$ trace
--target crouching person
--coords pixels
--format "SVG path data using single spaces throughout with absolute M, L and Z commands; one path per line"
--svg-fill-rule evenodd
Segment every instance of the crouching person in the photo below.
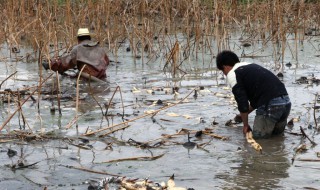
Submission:
M 91 42 L 91 36 L 87 28 L 81 28 L 78 30 L 77 37 L 78 43 L 71 51 L 68 55 L 57 58 L 50 59 L 50 65 L 43 65 L 46 69 L 50 68 L 54 71 L 58 71 L 61 74 L 68 70 L 76 67 L 79 71 L 85 66 L 82 72 L 102 80 L 106 78 L 106 71 L 109 64 L 109 59 L 104 49 L 100 47 L 98 42 Z
M 237 103 L 243 125 L 243 133 L 245 134 L 251 130 L 254 138 L 266 138 L 275 135 L 283 134 L 291 107 L 291 103 L 285 86 L 272 72 L 256 64 L 244 62 L 240 62 L 238 56 L 234 53 L 230 51 L 223 51 L 218 54 L 216 60 L 217 68 L 222 71 L 227 76 L 227 80 L 231 87 Z M 255 109 L 256 113 L 252 130 L 248 122 L 248 115 Z

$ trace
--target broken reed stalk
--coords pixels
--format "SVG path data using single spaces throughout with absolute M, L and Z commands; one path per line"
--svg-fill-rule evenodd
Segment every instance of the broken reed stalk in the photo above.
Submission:
M 19 88 L 18 90 L 18 96 L 17 94 L 18 98 L 18 107 L 20 108 L 18 112 L 18 116 L 19 114 L 18 118 L 20 129 L 21 130 L 22 129 L 20 121 L 20 115 L 23 121 L 23 128 L 25 131 L 25 122 L 26 124 L 25 119 L 24 114 L 23 114 L 21 106 L 21 98 Z
M 93 170 L 81 167 L 73 166 L 63 165 L 59 165 L 67 168 L 75 169 L 87 172 L 98 174 L 113 176 L 118 177 L 122 177 L 122 176 L 115 174 L 113 174 L 106 172 Z
M 0 132 L 2 130 L 11 119 L 15 114 L 15 113 L 19 111 L 23 105 L 34 93 L 38 91 L 38 88 L 37 88 L 31 92 L 29 96 L 25 99 L 17 109 L 4 121 L 6 122 L 3 122 L 0 128 Z M 51 74 L 45 79 L 44 79 L 40 85 L 44 84 L 51 76 L 52 78 L 53 73 Z
M 78 115 L 74 117 L 65 127 L 67 129 L 71 128 L 73 124 L 74 126 L 74 122 L 75 124 L 76 122 L 79 117 Z M 80 116 L 82 116 L 81 114 Z
M 123 119 L 124 115 L 124 105 L 123 101 L 122 92 L 120 86 L 117 86 L 110 100 L 109 99 L 109 103 L 106 109 L 106 111 L 104 115 L 107 116 L 108 110 L 114 97 L 115 93 L 119 90 L 121 99 L 123 112 L 122 117 Z
M 171 60 L 171 73 L 173 78 L 175 78 L 177 71 L 177 65 L 179 64 L 177 64 L 179 57 L 179 43 L 180 42 L 176 41 L 173 47 L 170 51 L 170 53 L 166 61 L 166 63 L 163 68 L 164 71 L 165 69 L 170 63 Z
M 316 93 L 315 96 L 314 104 L 313 109 L 313 115 L 315 124 L 315 128 L 318 129 L 318 125 L 316 115 L 316 106 L 318 98 L 318 93 Z
M 150 161 L 155 160 L 162 157 L 163 156 L 165 155 L 163 154 L 159 154 L 161 155 L 153 156 L 147 156 L 133 157 L 123 158 L 106 161 L 100 162 L 98 163 L 110 163 L 115 162 L 130 161 Z
M 10 78 L 18 72 L 16 70 L 15 72 L 11 74 L 0 83 L 0 90 L 2 85 L 2 84 Z
M 181 103 L 193 93 L 195 89 L 193 89 L 189 94 L 178 102 L 171 105 L 166 106 L 154 111 L 155 112 L 148 113 L 141 116 L 139 116 L 130 120 L 117 124 L 110 126 L 99 129 L 95 131 L 89 132 L 85 134 L 82 135 L 87 136 L 95 134 L 99 132 L 114 128 L 114 127 L 119 126 L 125 124 L 129 124 L 127 123 L 132 122 L 139 119 L 146 117 L 150 115 L 154 115 L 153 116 L 157 114 L 157 113 L 161 111 L 177 105 Z
M 168 135 L 163 135 L 163 137 L 158 138 L 151 140 L 147 141 L 146 144 L 164 139 L 166 139 L 178 136 L 184 135 L 187 133 L 182 133 L 180 132 L 186 131 L 190 133 L 191 134 L 196 134 L 197 130 L 187 129 L 185 128 L 180 129 L 177 133 Z M 206 130 L 202 130 L 203 134 L 214 138 L 217 139 L 223 140 L 227 140 L 228 138 L 229 137 L 220 136 L 212 133 Z
M 40 43 L 36 43 L 38 44 L 38 52 L 39 50 L 38 58 L 38 62 L 39 74 L 39 78 L 38 93 L 38 104 L 37 102 L 38 109 L 38 113 L 40 116 L 40 105 L 41 91 L 42 71 L 42 51 L 43 43 L 41 40 Z
M 320 159 L 303 159 L 301 158 L 296 161 L 312 162 L 320 162 Z M 319 169 L 320 169 L 320 168 L 316 168 Z
M 304 137 L 308 139 L 311 143 L 311 144 L 316 145 L 316 143 L 309 138 L 307 134 L 306 134 L 301 126 L 300 125 L 300 130 L 303 136 Z
M 58 71 L 56 71 L 57 86 L 57 97 L 58 107 L 60 117 L 62 114 L 61 110 L 60 97 L 61 92 L 60 89 L 60 84 Z
M 76 129 L 78 129 L 78 117 L 79 101 L 79 82 L 81 75 L 81 74 L 86 66 L 85 64 L 81 69 L 78 75 L 77 81 L 76 96 L 76 112 L 75 119 L 76 125 Z

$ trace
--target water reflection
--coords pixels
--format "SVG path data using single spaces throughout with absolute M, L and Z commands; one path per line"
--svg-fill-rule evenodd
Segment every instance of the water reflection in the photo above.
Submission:
M 249 151 L 244 151 L 240 153 L 240 159 L 242 156 L 239 166 L 231 168 L 237 172 L 235 173 L 230 173 L 231 176 L 219 177 L 220 178 L 224 178 L 228 185 L 224 185 L 223 189 L 281 189 L 281 185 L 278 185 L 281 179 L 286 178 L 289 176 L 287 171 L 290 166 L 290 162 L 288 159 L 288 153 L 285 149 L 284 142 L 284 137 L 278 137 L 267 139 L 262 139 L 258 141 L 263 148 L 263 153 L 259 154 L 255 152 L 249 147 L 244 147 Z

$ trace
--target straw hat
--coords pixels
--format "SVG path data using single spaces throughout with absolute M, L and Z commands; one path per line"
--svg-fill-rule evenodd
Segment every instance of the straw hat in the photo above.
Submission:
M 77 34 L 78 38 L 80 36 L 90 36 L 90 32 L 89 32 L 88 28 L 79 28 Z

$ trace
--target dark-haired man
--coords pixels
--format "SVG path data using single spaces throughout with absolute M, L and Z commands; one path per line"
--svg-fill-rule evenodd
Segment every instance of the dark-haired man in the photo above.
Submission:
M 109 64 L 109 59 L 104 49 L 98 45 L 100 43 L 95 43 L 91 41 L 91 36 L 89 30 L 86 28 L 80 28 L 77 33 L 78 44 L 75 46 L 73 48 L 69 54 L 60 58 L 51 60 L 51 70 L 56 71 L 60 73 L 64 73 L 65 71 L 76 67 L 80 71 L 83 67 L 85 65 L 83 72 L 100 79 L 106 79 L 106 71 Z M 50 66 L 44 66 L 46 69 Z
M 255 138 L 265 138 L 283 133 L 287 122 L 287 118 L 290 112 L 291 104 L 288 94 L 284 85 L 272 72 L 259 65 L 240 61 L 237 55 L 231 51 L 226 50 L 221 52 L 217 55 L 216 62 L 217 68 L 223 72 L 227 76 L 227 80 L 231 87 L 237 103 L 243 125 L 243 133 L 245 134 L 251 130 L 248 120 L 248 116 L 252 111 L 256 109 L 256 115 L 254 121 L 252 132 Z

